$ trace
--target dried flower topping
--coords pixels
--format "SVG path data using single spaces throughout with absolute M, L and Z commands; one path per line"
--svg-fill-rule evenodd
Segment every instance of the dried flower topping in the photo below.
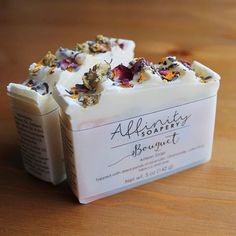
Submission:
M 129 88 L 134 86 L 129 82 L 131 82 L 133 78 L 133 74 L 130 68 L 127 67 L 121 64 L 120 64 L 112 70 L 113 77 L 114 83 L 115 81 L 114 85 L 120 85 L 120 86 Z
M 135 58 L 134 60 L 130 62 L 128 67 L 125 66 L 121 64 L 122 65 L 119 65 L 112 70 L 113 74 L 114 85 L 120 85 L 120 86 L 128 88 L 133 87 L 132 81 L 135 75 L 139 75 L 138 76 L 137 80 L 139 84 L 140 83 L 150 78 L 145 74 L 145 70 L 149 70 L 154 74 L 156 73 L 156 69 L 155 69 L 153 64 L 151 63 L 150 63 L 143 58 Z
M 40 70 L 43 66 L 46 66 L 51 67 L 49 71 L 47 72 L 50 74 L 54 73 L 54 69 L 56 68 L 56 59 L 55 55 L 50 52 L 52 51 L 48 51 L 46 55 L 37 63 L 34 64 L 33 68 L 30 68 L 30 74 L 33 76 L 35 76 Z
M 78 70 L 81 64 L 80 56 L 78 52 L 65 48 L 60 47 L 57 51 L 56 53 L 57 61 L 57 67 L 58 67 L 62 70 L 66 70 L 71 72 L 74 71 Z
M 111 79 L 112 74 L 111 71 L 110 64 L 106 63 L 107 64 L 98 64 L 96 65 L 86 73 L 84 75 L 82 78 L 83 82 L 83 84 L 77 84 L 73 87 L 69 90 L 71 91 L 65 90 L 68 94 L 64 96 L 68 96 L 74 99 L 78 99 L 82 106 L 85 107 L 97 104 L 99 101 L 101 94 L 102 88 L 101 84 L 104 80 L 108 78 Z
M 90 90 L 91 91 L 98 91 L 100 84 L 104 81 L 104 77 L 110 77 L 111 73 L 111 71 L 110 64 L 106 64 L 108 63 L 104 64 L 98 64 L 96 65 L 86 73 L 84 75 L 82 78 L 84 86 Z
M 40 69 L 44 66 L 40 63 L 37 63 L 33 66 L 34 67 L 29 69 L 31 75 L 34 76 L 36 75 L 39 70 L 40 72 Z
M 94 41 L 88 41 L 84 43 L 77 43 L 75 47 L 75 50 L 86 53 L 93 54 L 100 53 L 104 53 L 110 51 L 111 51 L 112 46 L 117 45 L 122 49 L 124 48 L 124 44 L 119 42 L 119 40 L 112 41 L 111 39 L 102 35 L 97 35 Z
M 86 73 L 82 76 L 83 84 L 77 84 L 69 90 L 66 90 L 67 94 L 64 96 L 68 96 L 71 98 L 76 99 L 80 102 L 83 107 L 91 106 L 97 104 L 101 96 L 101 92 L 103 91 L 102 81 L 103 83 L 106 78 L 112 80 L 114 86 L 119 86 L 125 88 L 130 88 L 135 85 L 133 84 L 142 83 L 148 79 L 152 78 L 153 74 L 158 75 L 158 79 L 154 76 L 159 82 L 161 77 L 164 82 L 170 82 L 176 80 L 185 73 L 192 71 L 189 75 L 192 79 L 196 76 L 201 77 L 201 82 L 205 83 L 213 77 L 209 76 L 205 77 L 204 78 L 194 73 L 191 65 L 189 62 L 181 60 L 177 61 L 175 57 L 169 56 L 170 57 L 163 58 L 161 62 L 157 65 L 152 64 L 143 58 L 136 58 L 130 62 L 128 66 L 121 64 L 117 66 L 112 70 L 109 63 L 96 65 Z M 152 84 L 154 80 L 150 83 Z
M 67 48 L 66 48 L 61 47 L 57 50 L 56 55 L 57 60 L 65 59 L 67 58 L 71 58 L 75 59 L 79 53 L 79 52 L 72 50 L 71 50 Z
M 78 64 L 74 58 L 65 58 L 67 59 L 63 59 L 58 62 L 57 65 L 61 70 L 67 70 L 71 72 L 76 70 L 78 69 L 80 65 Z
M 154 65 L 143 58 L 135 58 L 130 64 L 132 72 L 134 75 L 138 73 L 139 73 L 139 78 L 137 80 L 138 83 L 142 83 L 146 80 L 150 78 L 150 76 L 147 76 L 145 72 L 147 70 L 148 70 L 153 73 L 151 74 L 155 74 L 157 73 L 156 69 Z
M 146 75 L 144 70 L 143 69 L 140 73 L 139 77 L 137 81 L 138 83 L 142 83 L 150 78 L 150 77 Z
M 50 52 L 52 51 L 48 51 L 46 55 L 42 58 L 41 62 L 43 66 L 55 67 L 56 65 L 56 59 L 55 55 Z
M 188 70 L 192 70 L 191 65 L 189 62 L 185 61 L 177 61 L 175 56 L 169 56 L 168 57 L 162 58 L 158 65 L 154 65 L 143 58 L 136 58 L 132 61 L 130 62 L 128 67 L 126 67 L 122 65 L 120 65 L 113 69 L 114 81 L 116 82 L 115 85 L 120 85 L 124 87 L 131 87 L 134 76 L 138 76 L 137 81 L 138 83 L 142 83 L 146 80 L 151 78 L 150 74 L 145 73 L 148 71 L 158 75 L 164 80 L 169 82 L 177 79 Z
M 168 68 L 170 66 L 174 63 L 177 62 L 176 57 L 172 56 L 170 56 L 162 58 L 160 62 L 159 63 L 160 66 L 164 68 Z
M 86 42 L 81 44 L 80 43 L 76 44 L 75 50 L 71 50 L 66 48 L 61 47 L 57 50 L 56 55 L 52 54 L 49 50 L 48 53 L 37 63 L 33 64 L 30 68 L 30 73 L 32 76 L 36 76 L 39 71 L 45 66 L 49 66 L 48 73 L 48 74 L 52 74 L 54 73 L 56 68 L 60 68 L 62 70 L 66 70 L 71 72 L 74 71 L 78 70 L 83 61 L 80 57 L 81 53 L 86 53 L 90 54 L 103 53 L 110 51 L 113 46 L 117 45 L 122 49 L 124 48 L 124 44 L 117 39 L 117 40 L 112 39 L 104 36 L 102 35 L 97 35 L 95 39 L 95 40 Z
M 164 79 L 168 81 L 172 81 L 177 79 L 179 77 L 180 73 L 176 71 L 170 70 L 159 70 L 160 76 L 161 74 L 162 79 Z
M 49 86 L 46 82 L 35 80 L 30 79 L 30 80 L 25 83 L 26 86 L 30 88 L 36 92 L 40 93 L 41 95 L 45 95 L 49 93 Z
M 109 39 L 104 37 L 105 38 L 99 37 L 97 37 L 95 41 L 96 42 L 91 42 L 89 45 L 90 51 L 94 53 L 104 53 L 111 50 L 111 45 Z
M 84 42 L 86 43 L 77 43 L 75 47 L 75 50 L 80 52 L 87 53 L 91 53 L 89 47 L 88 43 Z
M 148 67 L 152 64 L 150 63 L 143 58 L 135 58 L 134 60 L 130 62 L 130 67 L 133 74 L 141 72 L 144 68 Z
M 111 51 L 111 43 L 109 38 L 102 35 L 97 35 L 95 40 L 94 41 L 90 41 L 89 44 L 90 51 L 94 53 L 103 53 L 109 51 Z
M 76 85 L 69 90 L 71 91 L 67 90 L 65 91 L 70 95 L 65 95 L 68 96 L 74 99 L 79 99 L 83 93 L 84 94 L 85 94 L 89 92 L 89 89 L 82 84 L 74 84 Z
M 162 59 L 157 66 L 157 69 L 162 79 L 168 81 L 168 82 L 173 81 L 179 78 L 181 74 L 183 74 L 188 70 L 192 70 L 191 65 L 192 64 L 188 62 L 183 60 L 177 61 L 176 57 L 172 56 L 167 56 L 169 57 L 162 58 Z
M 83 107 L 92 106 L 92 105 L 96 105 L 99 101 L 101 94 L 91 94 L 87 95 L 84 95 L 81 100 L 82 104 Z

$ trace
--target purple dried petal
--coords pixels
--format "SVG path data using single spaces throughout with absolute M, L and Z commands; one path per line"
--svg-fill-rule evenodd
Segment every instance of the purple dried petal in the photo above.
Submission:
M 69 63 L 64 59 L 58 62 L 58 66 L 63 70 L 66 70 L 67 66 L 68 68 Z
M 79 67 L 79 65 L 75 60 L 74 58 L 68 58 L 64 59 L 58 62 L 58 68 L 59 66 L 62 70 L 71 69 L 75 69 Z

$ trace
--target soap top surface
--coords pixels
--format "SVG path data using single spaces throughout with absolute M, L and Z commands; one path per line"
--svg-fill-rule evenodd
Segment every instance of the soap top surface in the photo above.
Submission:
M 120 52 L 127 50 L 133 51 L 134 47 L 134 42 L 130 40 L 112 38 L 106 37 L 102 35 L 97 35 L 95 39 L 87 41 L 83 43 L 77 43 L 73 49 L 71 49 L 60 47 L 54 54 L 49 50 L 42 59 L 36 63 L 32 63 L 29 67 L 29 77 L 26 81 L 21 84 L 12 84 L 22 90 L 31 90 L 36 92 L 41 95 L 46 95 L 52 92 L 53 87 L 58 81 L 66 79 L 70 77 L 74 74 L 74 76 L 80 72 L 81 68 L 90 65 L 96 64 L 99 58 L 101 62 L 101 59 L 105 60 L 108 58 L 113 58 L 116 54 L 118 57 Z M 8 89 L 11 90 L 11 87 Z
M 154 64 L 143 58 L 136 58 L 131 61 L 127 67 L 121 64 L 112 69 L 109 63 L 97 64 L 86 73 L 83 75 L 82 79 L 83 83 L 77 84 L 70 88 L 66 88 L 62 86 L 58 85 L 56 89 L 59 93 L 66 101 L 69 105 L 75 103 L 84 108 L 86 108 L 98 104 L 100 99 L 103 94 L 130 93 L 147 88 L 165 88 L 169 86 L 192 84 L 203 86 L 208 83 L 214 83 L 219 81 L 220 77 L 219 75 L 210 69 L 196 61 L 192 63 L 183 60 L 179 60 L 174 56 L 168 56 L 161 59 L 158 63 Z

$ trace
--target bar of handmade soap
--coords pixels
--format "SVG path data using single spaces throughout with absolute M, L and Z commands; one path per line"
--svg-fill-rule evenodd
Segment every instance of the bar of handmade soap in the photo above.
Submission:
M 111 70 L 109 64 L 98 64 L 82 77 L 82 82 L 71 87 L 58 84 L 55 88 L 54 96 L 60 107 L 60 113 L 64 145 L 65 158 L 69 182 L 73 191 L 81 203 L 86 203 L 163 177 L 192 167 L 208 161 L 211 157 L 217 92 L 219 87 L 219 75 L 205 66 L 197 62 L 190 63 L 185 61 L 177 60 L 173 55 L 162 59 L 159 64 L 152 64 L 142 58 L 138 58 L 131 61 L 128 66 L 120 65 Z
M 60 48 L 56 51 L 55 55 L 49 52 L 37 63 L 33 63 L 29 69 L 30 74 L 28 80 L 21 84 L 11 83 L 7 86 L 8 93 L 11 98 L 14 115 L 19 136 L 24 165 L 27 171 L 33 175 L 43 180 L 57 184 L 65 179 L 65 172 L 58 110 L 58 106 L 53 98 L 52 93 L 55 84 L 67 85 L 68 86 L 81 82 L 82 75 L 86 72 L 94 65 L 99 62 L 108 63 L 113 67 L 121 63 L 127 64 L 133 58 L 134 50 L 134 42 L 129 40 L 109 38 L 98 35 L 94 41 L 88 41 L 84 43 L 75 45 L 77 46 L 72 50 L 64 48 Z

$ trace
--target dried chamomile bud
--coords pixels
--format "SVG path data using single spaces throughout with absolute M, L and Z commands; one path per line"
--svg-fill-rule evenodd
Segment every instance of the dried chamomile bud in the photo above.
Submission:
M 75 47 L 75 50 L 78 51 L 85 52 L 86 53 L 90 53 L 89 45 L 86 43 L 84 43 L 80 44 L 82 43 L 77 43 Z
M 98 103 L 100 98 L 100 94 L 90 94 L 88 95 L 84 95 L 82 101 L 82 106 L 85 107 L 94 105 Z
M 56 59 L 55 55 L 50 52 L 52 51 L 48 51 L 46 55 L 43 57 L 41 61 L 42 65 L 52 67 L 56 66 Z

